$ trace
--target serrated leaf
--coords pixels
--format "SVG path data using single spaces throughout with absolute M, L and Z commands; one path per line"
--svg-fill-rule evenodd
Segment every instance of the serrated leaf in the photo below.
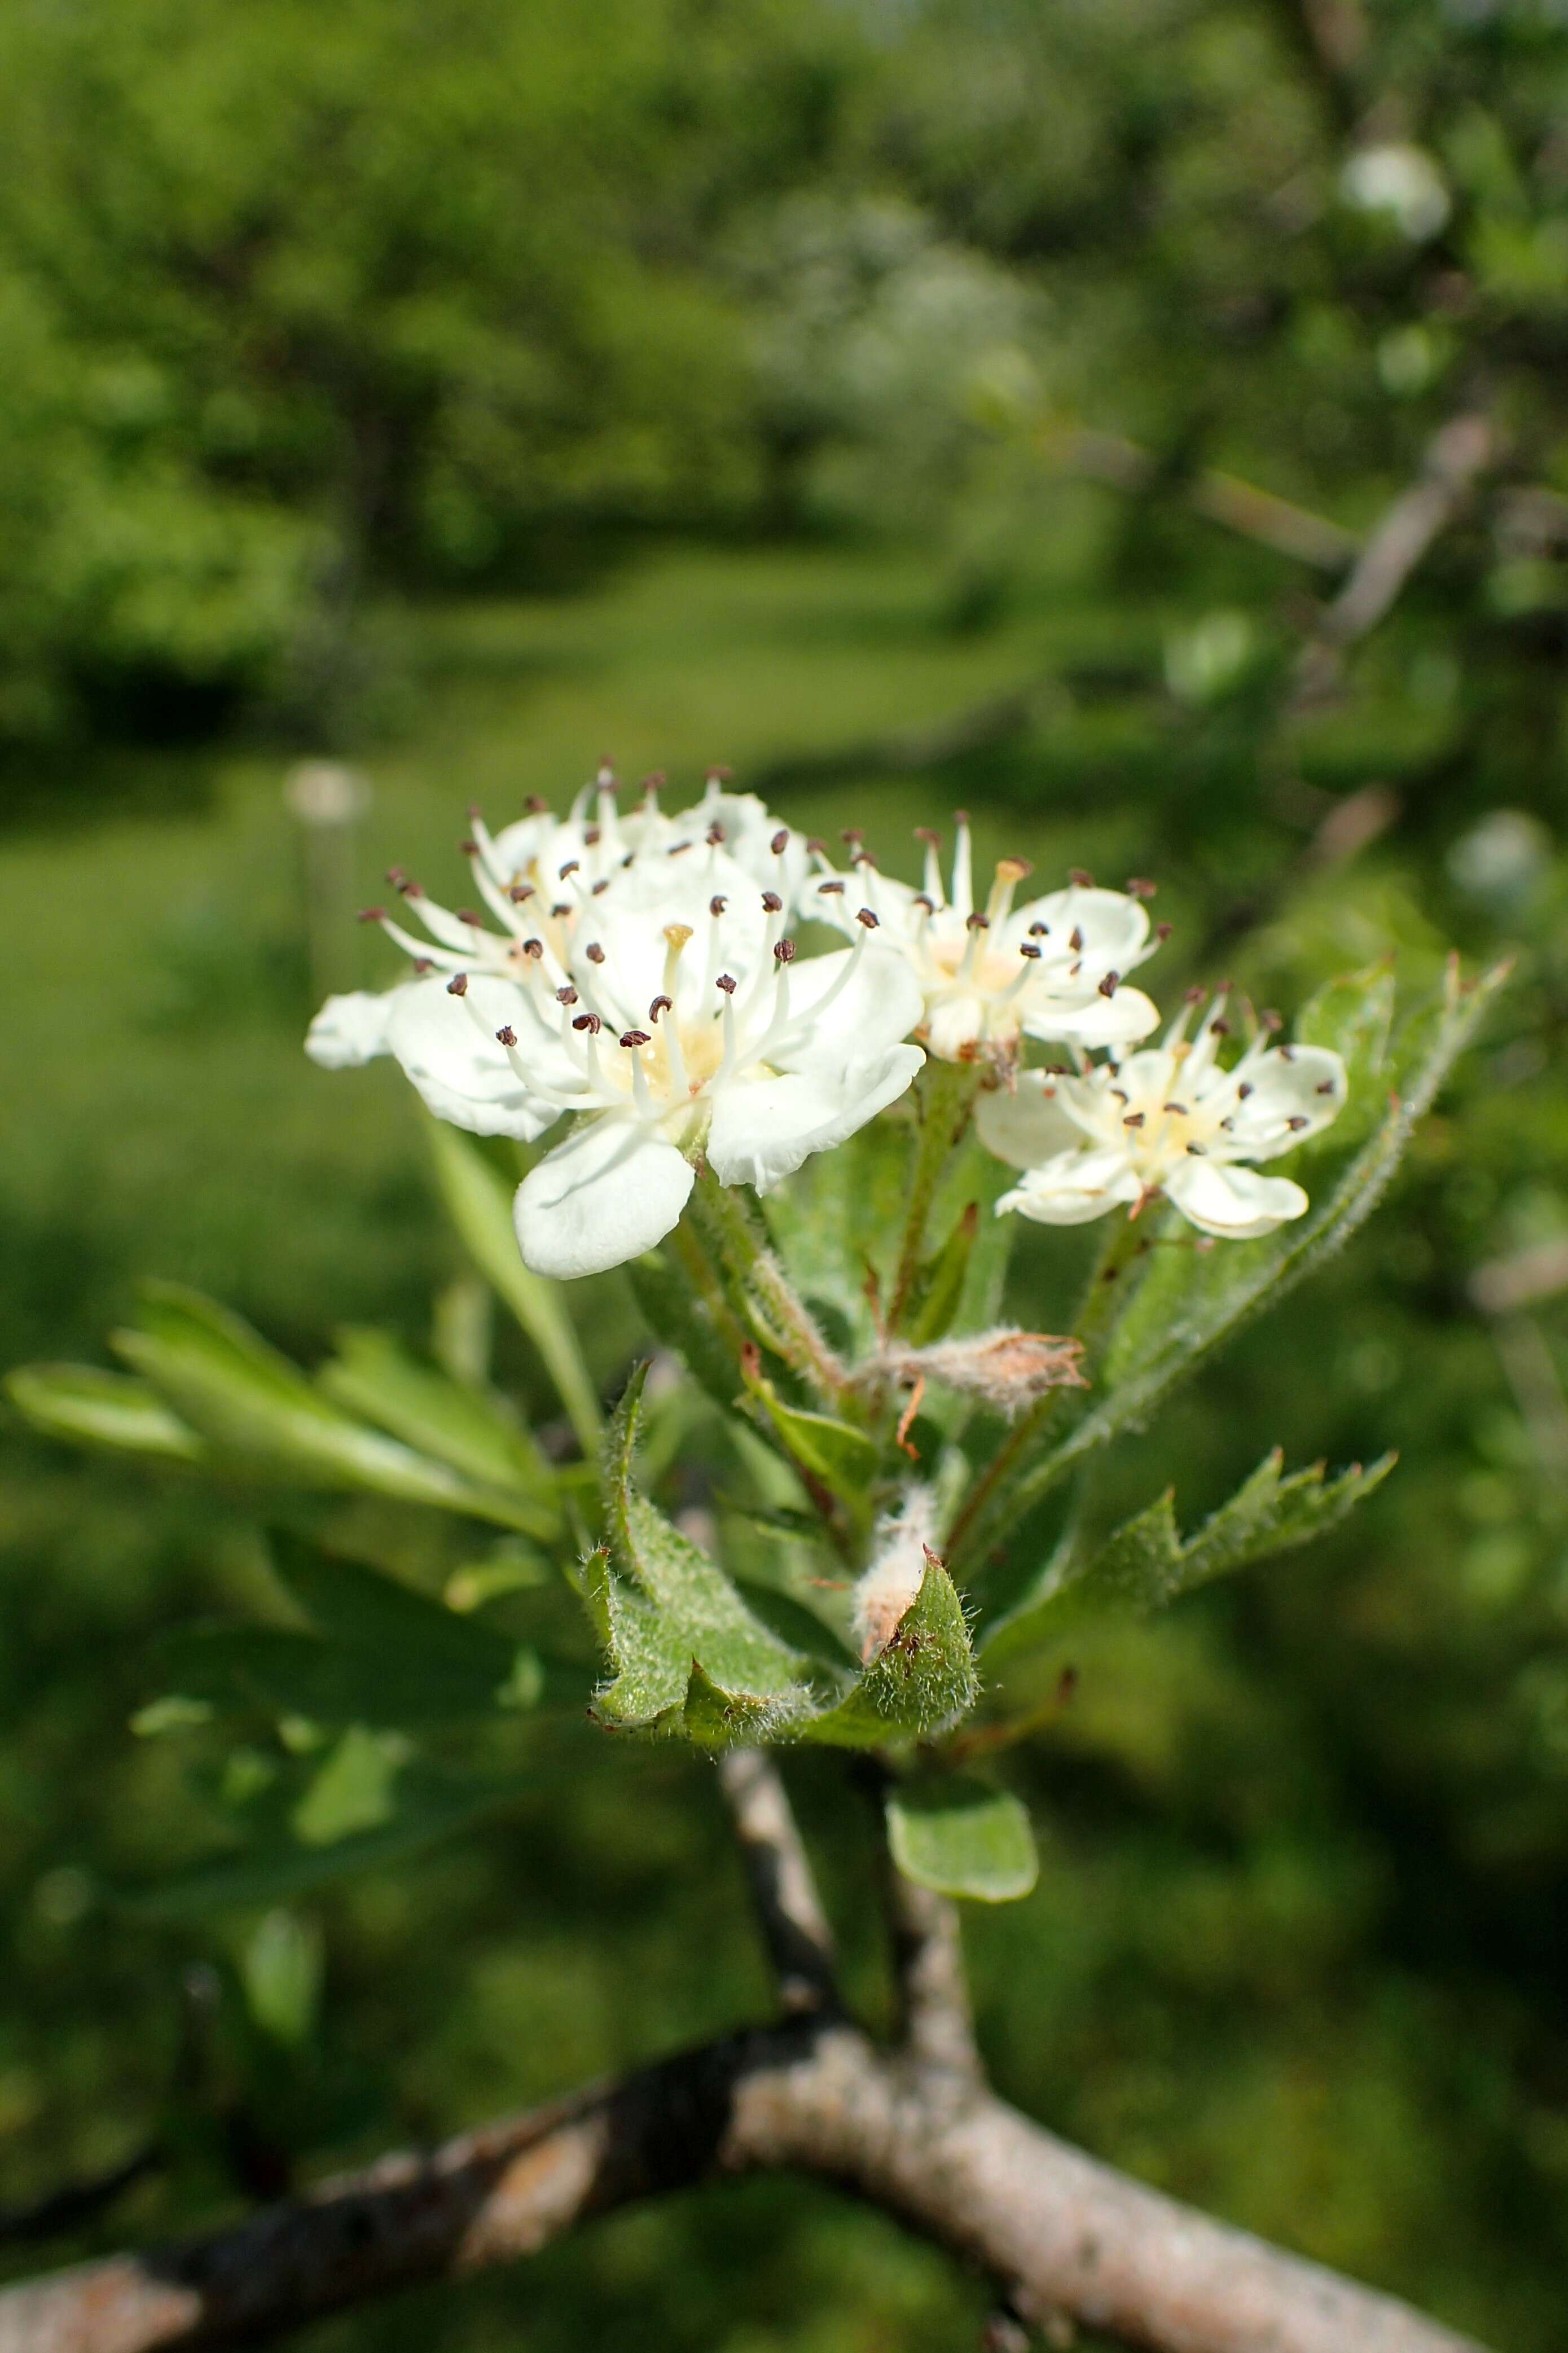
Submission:
M 372 1328 L 351 1327 L 337 1334 L 337 1356 L 320 1368 L 316 1378 L 330 1398 L 409 1444 L 476 1480 L 502 1486 L 521 1485 L 542 1501 L 550 1495 L 553 1472 L 529 1433 L 510 1418 L 497 1398 L 458 1382 L 411 1355 L 390 1334 Z
M 1117 1325 L 1103 1367 L 1101 1393 L 1064 1440 L 1006 1486 L 996 1506 L 981 1512 L 963 1535 L 963 1557 L 982 1559 L 1081 1460 L 1125 1429 L 1142 1427 L 1167 1393 L 1247 1321 L 1338 1250 L 1370 1215 L 1394 1176 L 1413 1132 L 1509 971 L 1505 965 L 1461 989 L 1453 976 L 1401 1027 L 1388 1050 L 1383 1078 L 1387 1107 L 1373 1135 L 1341 1165 L 1337 1179 L 1318 1178 L 1318 1193 L 1308 1214 L 1259 1240 L 1220 1242 L 1209 1252 L 1161 1249 Z
M 810 1742 L 853 1747 L 874 1747 L 938 1731 L 969 1710 L 979 1685 L 962 1601 L 943 1565 L 932 1559 L 927 1565 L 917 1597 L 899 1622 L 889 1642 L 842 1698 L 800 1724 L 793 1736 Z
M 133 1453 L 192 1461 L 202 1460 L 207 1452 L 201 1437 L 176 1415 L 155 1389 L 142 1380 L 90 1366 L 67 1364 L 37 1364 L 16 1368 L 5 1377 L 4 1388 L 17 1409 L 32 1427 L 49 1436 Z
M 426 1128 L 445 1206 L 469 1256 L 531 1338 L 555 1387 L 585 1455 L 595 1454 L 602 1427 L 598 1400 L 559 1285 L 528 1270 L 521 1258 L 511 1220 L 511 1191 L 473 1141 L 445 1123 L 431 1118 Z
M 950 1896 L 993 1903 L 1014 1901 L 1029 1893 L 1037 1879 L 1038 1862 L 1032 1828 L 1026 1810 L 1014 1795 L 964 1774 L 923 1776 L 892 1784 L 886 1796 L 885 1813 L 889 1849 L 896 1866 L 914 1883 Z
M 680 1728 L 693 1664 L 698 1664 L 726 1698 L 764 1699 L 787 1693 L 800 1679 L 805 1662 L 752 1613 L 719 1567 L 668 1522 L 633 1484 L 633 1460 L 647 1366 L 634 1372 L 606 1436 L 603 1459 L 604 1509 L 612 1560 L 602 1579 L 613 1678 L 595 1702 L 601 1718 L 620 1726 Z
M 1124 1524 L 1088 1560 L 1055 1562 L 1040 1588 L 998 1625 L 983 1644 L 988 1665 L 1000 1664 L 1055 1641 L 1070 1629 L 1100 1615 L 1144 1615 L 1226 1574 L 1310 1541 L 1336 1525 L 1387 1476 L 1396 1458 L 1390 1454 L 1365 1469 L 1358 1465 L 1329 1480 L 1321 1463 L 1282 1478 L 1282 1455 L 1276 1449 L 1191 1538 L 1182 1540 L 1170 1490 Z
M 235 1314 L 202 1294 L 174 1284 L 147 1285 L 136 1326 L 111 1335 L 115 1348 L 211 1446 L 238 1465 L 301 1484 L 363 1490 L 461 1513 L 546 1536 L 557 1527 L 555 1513 L 521 1493 L 479 1482 L 364 1424 L 327 1398 L 303 1373 Z

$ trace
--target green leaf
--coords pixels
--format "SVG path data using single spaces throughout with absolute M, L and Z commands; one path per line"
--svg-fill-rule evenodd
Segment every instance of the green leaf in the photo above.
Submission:
M 1037 1882 L 1038 1864 L 1032 1828 L 1026 1810 L 1013 1794 L 965 1775 L 930 1775 L 894 1783 L 888 1791 L 885 1810 L 889 1849 L 895 1864 L 910 1881 L 943 1894 L 992 1903 L 1013 1901 L 1029 1893 Z
M 874 1484 L 880 1471 L 880 1453 L 875 1442 L 864 1432 L 835 1418 L 784 1403 L 771 1382 L 758 1376 L 747 1387 L 758 1408 L 758 1420 L 773 1430 L 793 1463 L 834 1494 L 860 1520 L 869 1515 Z
M 647 1367 L 635 1371 L 606 1436 L 603 1461 L 604 1509 L 612 1562 L 603 1571 L 602 1595 L 607 1620 L 612 1679 L 597 1696 L 595 1709 L 605 1721 L 621 1726 L 681 1729 L 692 1668 L 698 1665 L 725 1699 L 763 1700 L 785 1694 L 799 1682 L 803 1664 L 796 1652 L 751 1613 L 723 1573 L 637 1492 L 633 1481 L 633 1459 Z
M 321 1368 L 316 1378 L 331 1398 L 406 1442 L 478 1481 L 502 1486 L 521 1485 L 542 1499 L 550 1494 L 553 1472 L 529 1433 L 511 1419 L 498 1399 L 457 1381 L 410 1355 L 389 1333 L 356 1326 L 338 1333 L 338 1356 Z
M 522 1263 L 512 1225 L 510 1191 L 478 1146 L 458 1130 L 432 1118 L 426 1129 L 443 1200 L 466 1250 L 532 1341 L 554 1385 L 585 1456 L 596 1452 L 602 1427 L 598 1400 L 559 1285 L 534 1273 Z
M 1303 1159 L 1359 1140 L 1370 1131 L 1384 1106 L 1384 1077 L 1395 997 L 1394 975 L 1387 960 L 1324 984 L 1304 1006 L 1295 1026 L 1300 1042 L 1331 1049 L 1342 1055 L 1347 1072 L 1347 1098 L 1337 1120 L 1301 1148 Z
M 1258 1240 L 1218 1242 L 1213 1250 L 1160 1249 L 1116 1328 L 1105 1360 L 1102 1393 L 1064 1440 L 1005 1487 L 996 1505 L 977 1514 L 963 1541 L 964 1559 L 983 1558 L 1080 1461 L 1125 1429 L 1143 1427 L 1167 1393 L 1250 1318 L 1336 1251 L 1371 1214 L 1399 1166 L 1411 1134 L 1508 973 L 1504 965 L 1462 987 L 1453 968 L 1445 987 L 1415 1011 L 1393 1039 L 1381 1078 L 1386 1109 L 1372 1136 L 1342 1164 L 1337 1181 L 1321 1176 L 1312 1207 L 1301 1219 Z
M 1359 1464 L 1329 1480 L 1321 1463 L 1282 1478 L 1282 1455 L 1275 1449 L 1239 1489 L 1189 1540 L 1181 1539 L 1169 1490 L 1116 1530 L 1101 1548 L 1085 1562 L 1068 1556 L 1053 1564 L 1041 1586 L 997 1625 L 984 1645 L 988 1666 L 1009 1661 L 1048 1644 L 1087 1620 L 1106 1614 L 1140 1615 L 1163 1607 L 1215 1578 L 1306 1542 L 1334 1526 L 1389 1474 L 1395 1459 L 1391 1453 L 1364 1470 Z
M 793 1649 L 838 1674 L 858 1672 L 857 1660 L 841 1637 L 813 1608 L 777 1587 L 739 1575 L 733 1579 L 739 1592 L 756 1616 Z
M 903 1232 L 907 1198 L 910 1127 L 904 1114 L 873 1120 L 834 1151 L 816 1154 L 767 1200 L 768 1223 L 791 1281 L 810 1304 L 830 1311 L 829 1321 L 858 1354 L 876 1345 L 878 1335 L 866 1288 L 868 1267 L 887 1284 Z
M 249 2015 L 272 2039 L 289 2050 L 302 2047 L 310 2038 L 318 2014 L 323 1973 L 323 1942 L 319 1926 L 279 1906 L 264 1915 L 247 1939 L 240 1956 L 239 1975 Z
M 300 1483 L 366 1490 L 480 1517 L 534 1535 L 551 1535 L 558 1525 L 555 1514 L 522 1494 L 473 1481 L 358 1420 L 321 1393 L 305 1375 L 231 1311 L 193 1291 L 174 1284 L 148 1285 L 136 1327 L 112 1335 L 112 1345 L 216 1450 L 242 1464 Z
M 213 1858 L 155 1885 L 120 1891 L 119 1907 L 142 1919 L 174 1922 L 235 1908 L 253 1909 L 275 1904 L 359 1872 L 398 1862 L 454 1835 L 532 1789 L 534 1780 L 520 1774 L 479 1778 L 447 1774 L 416 1762 L 382 1778 L 382 1792 L 392 1810 L 379 1821 L 325 1841 L 300 1841 L 284 1809 L 261 1821 L 246 1849 Z M 364 1774 L 361 1802 L 365 1804 L 384 1767 L 373 1765 Z M 306 1818 L 317 1829 L 331 1811 L 318 1800 L 318 1812 Z
M 17 1367 L 5 1377 L 5 1389 L 18 1410 L 32 1426 L 49 1436 L 126 1451 L 193 1461 L 202 1460 L 207 1451 L 200 1437 L 174 1414 L 155 1389 L 141 1380 L 89 1366 L 67 1364 L 40 1364 Z
M 733 1409 L 742 1388 L 736 1358 L 721 1338 L 711 1314 L 691 1282 L 664 1250 L 654 1250 L 629 1262 L 626 1271 L 645 1323 L 658 1344 L 678 1353 L 707 1394 L 726 1411 Z
M 816 1744 L 872 1748 L 939 1731 L 969 1709 L 979 1688 L 962 1600 L 942 1564 L 929 1559 L 919 1591 L 885 1647 L 843 1698 L 793 1727 L 793 1736 Z
M 351 1725 L 317 1771 L 290 1818 L 296 1838 L 307 1847 L 331 1846 L 355 1833 L 379 1829 L 394 1819 L 396 1776 L 410 1756 L 407 1743 L 396 1733 L 374 1733 L 361 1725 Z

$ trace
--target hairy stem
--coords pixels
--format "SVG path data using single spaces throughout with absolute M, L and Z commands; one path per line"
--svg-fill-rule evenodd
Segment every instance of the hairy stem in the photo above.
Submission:
M 927 1226 L 936 1194 L 952 1155 L 968 1129 L 979 1084 L 980 1066 L 928 1059 L 915 1089 L 918 1124 L 909 1182 L 909 1196 L 900 1250 L 886 1314 L 888 1335 L 899 1333 L 909 1309 L 921 1266 Z

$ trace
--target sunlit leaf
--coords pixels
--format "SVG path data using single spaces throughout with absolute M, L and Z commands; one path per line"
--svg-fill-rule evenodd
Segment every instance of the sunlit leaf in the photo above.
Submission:
M 19 1367 L 5 1376 L 4 1386 L 15 1407 L 33 1427 L 50 1436 L 135 1453 L 194 1461 L 203 1459 L 207 1451 L 199 1435 L 179 1418 L 154 1388 L 142 1380 L 89 1366 L 67 1364 L 38 1364 Z
M 1032 1828 L 1026 1810 L 1014 1795 L 965 1774 L 931 1774 L 892 1783 L 884 1804 L 890 1853 L 899 1869 L 915 1883 L 946 1895 L 994 1903 L 1012 1901 L 1027 1894 L 1037 1882 L 1038 1864 Z

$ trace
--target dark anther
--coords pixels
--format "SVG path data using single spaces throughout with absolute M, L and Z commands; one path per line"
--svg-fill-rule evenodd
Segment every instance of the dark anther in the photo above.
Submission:
M 953 818 L 956 826 L 967 826 L 970 820 L 970 812 L 965 808 L 954 809 Z
M 1219 1124 L 1222 1131 L 1228 1133 L 1234 1131 L 1236 1124 L 1235 1115 L 1228 1115 L 1220 1121 Z
M 826 844 L 821 837 L 808 837 L 805 846 L 809 854 L 826 854 Z
M 357 920 L 362 923 L 384 922 L 385 918 L 385 909 L 378 906 L 372 906 L 360 911 Z
M 1098 993 L 1108 998 L 1113 997 L 1120 982 L 1121 976 L 1115 970 L 1109 970 L 1098 986 Z
M 584 828 L 584 838 L 585 845 L 591 847 L 597 846 L 602 839 L 602 829 L 599 825 L 595 824 Z
M 1283 1028 L 1283 1019 L 1279 1011 L 1272 1008 L 1265 1008 L 1259 1016 L 1259 1023 L 1262 1029 L 1271 1035 Z
M 723 913 L 727 905 L 727 900 L 723 895 L 716 894 L 710 899 L 709 909 L 710 915 L 716 918 Z
M 1194 1156 L 1206 1156 L 1206 1147 L 1194 1142 L 1189 1142 L 1185 1148 L 1189 1155 Z
M 541 959 L 543 954 L 542 944 L 538 938 L 530 938 L 522 943 L 522 953 L 531 958 Z
M 1037 943 L 1026 941 L 1020 944 L 1020 955 L 1032 960 L 1039 960 L 1044 953 Z
M 857 921 L 868 930 L 872 930 L 879 927 L 879 919 L 873 911 L 867 907 L 861 907 L 857 913 Z
M 523 806 L 526 814 L 547 814 L 549 805 L 543 797 L 533 794 L 526 797 Z
M 630 1029 L 621 1035 L 619 1042 L 622 1047 L 627 1049 L 637 1049 L 649 1042 L 648 1033 L 638 1029 Z
M 422 977 L 426 976 L 435 969 L 433 961 L 427 957 L 416 957 L 413 963 L 413 969 L 416 976 Z
M 689 850 L 693 844 L 689 840 L 683 840 L 669 847 L 666 854 L 671 858 L 677 857 Z
M 765 911 L 770 913 L 781 912 L 784 904 L 782 897 L 774 892 L 768 891 L 762 893 L 762 902 Z
M 509 889 L 508 895 L 510 902 L 515 904 L 521 904 L 535 894 L 534 885 L 524 883 L 511 885 Z
M 1139 900 L 1150 900 L 1156 894 L 1158 886 L 1153 881 L 1142 877 L 1133 877 L 1127 881 L 1125 888 L 1128 894 Z
M 398 886 L 401 894 L 411 900 L 421 898 L 426 895 L 422 885 L 405 876 Z
M 1318 1084 L 1314 1092 L 1320 1095 L 1332 1095 L 1335 1092 L 1335 1082 L 1331 1078 Z
M 843 895 L 846 886 L 842 881 L 835 879 L 823 881 L 818 886 L 818 895 Z
M 1310 1124 L 1308 1117 L 1302 1114 L 1297 1114 L 1288 1117 L 1286 1124 L 1291 1132 L 1298 1133 L 1306 1128 Z
M 555 992 L 557 1001 L 564 1006 L 578 1002 L 578 993 L 574 987 L 567 986 L 560 988 Z
M 580 860 L 571 859 L 562 864 L 558 870 L 558 878 L 563 880 L 580 869 Z
M 1208 1025 L 1211 1035 L 1223 1037 L 1231 1034 L 1232 1025 L 1221 1017 L 1216 1016 Z
M 468 988 L 468 976 L 460 972 L 454 975 L 447 984 L 447 993 L 459 997 L 466 995 Z
M 645 792 L 660 790 L 667 781 L 666 772 L 657 770 L 648 773 L 642 780 L 642 788 Z
M 1184 1117 L 1190 1115 L 1187 1105 L 1173 1101 L 1163 1104 L 1163 1109 L 1165 1113 Z
M 551 906 L 550 913 L 552 919 L 563 919 L 570 915 L 574 911 L 568 902 L 555 902 Z
M 649 1021 L 657 1024 L 660 1012 L 672 1010 L 672 1000 L 668 996 L 660 994 L 652 999 L 649 1008 L 648 1016 Z
M 608 887 L 608 878 L 601 878 L 594 882 L 591 887 L 591 895 L 596 896 L 602 894 Z
M 1194 1005 L 1204 1002 L 1208 991 L 1202 986 L 1194 984 L 1185 991 L 1184 1000 L 1186 1004 Z
M 1141 1129 L 1145 1124 L 1145 1113 L 1140 1113 L 1124 1116 L 1122 1124 L 1125 1128 Z
M 782 828 L 771 837 L 770 848 L 774 855 L 781 855 L 788 845 L 789 836 L 787 829 Z
M 501 1043 L 504 1048 L 514 1048 L 517 1042 L 515 1031 L 508 1025 L 496 1031 L 497 1041 Z
M 1237 1097 L 1238 1101 L 1244 1101 L 1250 1097 L 1255 1091 L 1252 1082 L 1244 1082 L 1237 1088 Z
M 864 840 L 864 829 L 858 828 L 842 828 L 841 839 L 847 844 L 860 845 Z
M 935 910 L 934 902 L 929 896 L 923 893 L 915 894 L 911 903 L 915 905 L 925 909 L 928 913 L 934 913 Z
M 1085 944 L 1081 929 L 1076 926 L 1069 935 L 1069 947 L 1075 955 L 1081 955 Z
M 395 888 L 399 887 L 406 878 L 406 871 L 400 863 L 388 869 L 385 873 L 384 879 L 388 884 Z
M 584 950 L 587 960 L 595 965 L 601 965 L 605 961 L 605 953 L 597 943 L 590 943 Z
M 457 920 L 471 927 L 481 927 L 483 919 L 479 913 L 471 910 L 459 909 L 455 911 Z
M 1094 888 L 1094 877 L 1088 871 L 1080 868 L 1069 869 L 1069 882 L 1077 887 Z
M 1276 1050 L 1280 1059 L 1289 1063 L 1294 1062 L 1296 1059 L 1296 1052 L 1294 1048 L 1289 1045 L 1284 1045 Z
M 1043 922 L 1037 921 L 1029 925 L 1029 933 L 1031 937 L 1036 938 L 1048 936 L 1050 926 Z
M 710 846 L 721 846 L 726 839 L 725 830 L 720 823 L 714 822 L 708 828 L 705 839 Z
M 787 965 L 795 960 L 796 954 L 796 944 L 791 938 L 782 938 L 775 945 L 773 951 L 775 961 L 782 965 Z
M 1121 1101 L 1124 1105 L 1129 1102 L 1130 1098 L 1126 1092 L 1118 1087 L 1113 1086 L 1109 1089 L 1109 1092 L 1117 1100 Z
M 710 783 L 725 783 L 732 779 L 733 772 L 731 767 L 722 765 L 715 765 L 709 767 L 706 773 L 706 781 Z
M 599 1017 L 591 1013 L 584 1013 L 574 1018 L 572 1024 L 573 1030 L 597 1035 L 602 1026 Z
M 1163 944 L 1172 935 L 1174 927 L 1170 922 L 1163 921 L 1155 926 L 1155 936 L 1157 941 Z
M 930 827 L 917 826 L 914 829 L 915 838 L 933 849 L 941 849 L 942 836 L 938 830 Z
M 977 912 L 971 913 L 966 920 L 966 928 L 972 932 L 983 931 L 989 928 L 988 918 L 984 914 Z
M 716 983 L 717 987 L 728 996 L 733 996 L 738 984 L 732 976 L 722 974 L 718 976 Z
M 469 837 L 459 841 L 458 847 L 460 854 L 472 859 L 479 855 L 479 844 Z

